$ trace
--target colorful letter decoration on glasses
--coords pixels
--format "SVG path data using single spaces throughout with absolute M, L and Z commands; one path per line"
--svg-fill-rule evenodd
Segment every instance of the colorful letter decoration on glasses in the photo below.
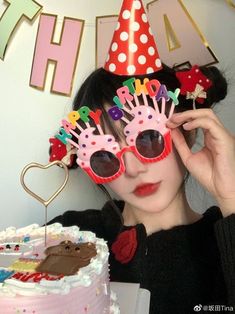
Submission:
M 69 113 L 67 120 L 62 120 L 62 127 L 56 137 L 64 144 L 70 144 L 77 148 L 77 164 L 92 178 L 95 183 L 104 183 L 109 182 L 119 177 L 125 170 L 125 165 L 123 159 L 123 154 L 128 151 L 132 151 L 140 161 L 146 163 L 158 162 L 168 156 L 172 149 L 171 136 L 170 131 L 166 126 L 166 121 L 171 117 L 178 102 L 179 88 L 175 92 L 167 91 L 166 87 L 156 80 L 144 80 L 145 84 L 139 84 L 141 83 L 133 78 L 124 82 L 122 87 L 117 90 L 117 94 L 114 98 L 117 105 L 109 109 L 108 113 L 113 120 L 121 120 L 126 124 L 123 130 L 127 145 L 121 148 L 119 142 L 116 141 L 113 135 L 104 133 L 101 124 L 101 110 L 92 111 L 85 106 L 76 111 Z M 140 89 L 135 87 L 141 86 Z

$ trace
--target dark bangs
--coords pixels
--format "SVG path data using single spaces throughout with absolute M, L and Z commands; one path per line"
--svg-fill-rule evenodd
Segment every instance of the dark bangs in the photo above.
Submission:
M 107 108 L 111 107 L 116 105 L 113 100 L 113 99 L 116 94 L 117 89 L 123 86 L 124 81 L 131 78 L 128 76 L 123 76 L 115 75 L 100 68 L 93 72 L 84 82 L 78 92 L 74 100 L 72 109 L 76 111 L 83 106 L 87 106 L 93 111 L 98 109 L 102 110 L 102 127 L 105 131 L 105 125 L 107 126 L 116 140 L 120 140 L 121 136 L 123 135 L 117 125 L 109 115 L 107 112 Z M 165 84 L 169 90 L 174 90 L 178 87 L 179 83 L 175 77 L 173 70 L 165 66 L 164 65 L 163 70 L 158 72 L 147 75 L 139 76 L 135 76 L 136 79 L 140 79 L 142 82 L 144 78 L 155 79 L 159 80 L 161 84 Z M 124 122 L 120 121 L 122 126 L 126 126 Z

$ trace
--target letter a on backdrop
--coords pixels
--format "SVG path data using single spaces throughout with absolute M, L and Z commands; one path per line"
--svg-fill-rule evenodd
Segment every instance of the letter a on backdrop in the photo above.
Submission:
M 0 57 L 2 60 L 4 59 L 8 43 L 9 42 L 14 31 L 17 26 L 23 17 L 25 17 L 30 20 L 33 20 L 34 18 L 39 12 L 42 8 L 42 6 L 35 1 L 31 0 L 4 0 L 9 4 L 8 6 L 2 15 L 0 19 Z
M 190 64 L 207 65 L 217 63 L 218 61 L 216 57 L 210 48 L 205 38 L 202 34 L 181 0 L 156 0 L 149 3 L 148 8 L 149 21 L 158 44 L 159 53 L 162 57 L 163 62 L 170 66 L 179 66 L 185 64 Z
M 235 4 L 234 0 L 226 0 L 231 7 L 235 8 Z
M 96 19 L 96 67 L 99 68 L 104 66 L 108 53 L 108 52 L 113 35 L 116 28 L 118 19 L 118 15 L 112 15 L 108 16 L 97 16 Z
M 210 48 L 205 38 L 192 18 L 181 0 L 156 0 L 151 2 L 147 5 L 149 21 L 156 40 L 158 44 L 159 53 L 163 62 L 170 66 L 189 64 L 207 65 L 217 63 L 218 60 Z M 103 16 L 97 17 L 96 24 L 96 63 L 97 67 L 101 67 L 104 65 L 112 37 L 117 24 L 118 16 Z
M 41 14 L 35 46 L 34 57 L 33 61 L 30 81 L 30 85 L 39 89 L 44 90 L 47 76 L 48 65 L 49 61 L 55 63 L 53 78 L 51 86 L 51 92 L 68 96 L 70 96 L 72 91 L 73 81 L 78 58 L 79 50 L 83 32 L 84 20 L 65 17 L 64 19 L 59 43 L 53 42 L 55 27 L 57 16 L 48 14 Z

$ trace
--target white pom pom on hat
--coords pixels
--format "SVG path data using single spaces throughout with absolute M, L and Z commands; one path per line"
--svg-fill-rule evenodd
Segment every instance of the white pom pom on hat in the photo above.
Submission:
M 124 0 L 121 9 L 116 29 L 114 33 L 109 52 L 108 57 L 104 66 L 104 69 L 114 74 L 131 76 L 136 75 L 143 75 L 152 73 L 161 70 L 162 66 L 157 47 L 148 20 L 143 4 L 141 0 Z

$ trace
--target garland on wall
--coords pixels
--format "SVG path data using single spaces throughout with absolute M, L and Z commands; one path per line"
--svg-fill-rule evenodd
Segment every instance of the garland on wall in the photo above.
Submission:
M 0 58 L 4 60 L 9 42 L 23 18 L 29 19 L 33 23 L 40 14 L 37 34 L 35 42 L 35 46 L 29 85 L 44 91 L 49 62 L 55 64 L 53 77 L 51 84 L 51 93 L 70 96 L 72 91 L 75 72 L 77 65 L 85 21 L 86 20 L 69 17 L 64 17 L 59 43 L 53 40 L 58 16 L 47 13 L 42 13 L 43 6 L 33 0 L 3 0 L 8 4 L 6 9 L 0 18 Z M 184 42 L 185 38 L 182 33 L 179 41 L 179 32 L 177 35 L 177 25 L 184 23 L 188 25 L 187 28 L 187 33 L 191 31 L 191 38 L 195 34 L 201 38 L 201 44 L 192 40 L 196 47 L 192 47 L 195 51 L 194 56 L 199 55 L 205 64 L 218 62 L 207 42 L 183 4 L 182 0 L 171 0 L 169 6 L 168 15 L 164 14 L 161 10 L 162 3 L 166 7 L 167 0 L 160 0 L 149 3 L 148 8 L 153 30 L 157 36 L 158 42 L 164 51 L 163 55 L 168 56 L 167 64 L 170 64 L 170 60 L 175 60 L 178 56 L 178 64 L 188 63 L 192 60 L 185 60 Z M 108 50 L 116 22 L 116 16 L 106 16 L 102 17 L 97 17 L 96 24 L 96 65 L 103 64 L 105 54 Z M 235 8 L 234 0 L 225 0 L 230 7 Z M 158 25 L 156 21 L 161 21 L 161 17 L 165 22 Z M 162 34 L 166 37 L 159 39 Z M 208 62 L 209 54 L 212 59 Z M 199 47 L 202 47 L 199 53 Z M 177 15 L 177 11 L 181 16 Z M 107 22 L 111 17 L 111 21 Z
M 226 0 L 229 5 L 234 8 L 235 8 L 235 4 L 234 0 Z

